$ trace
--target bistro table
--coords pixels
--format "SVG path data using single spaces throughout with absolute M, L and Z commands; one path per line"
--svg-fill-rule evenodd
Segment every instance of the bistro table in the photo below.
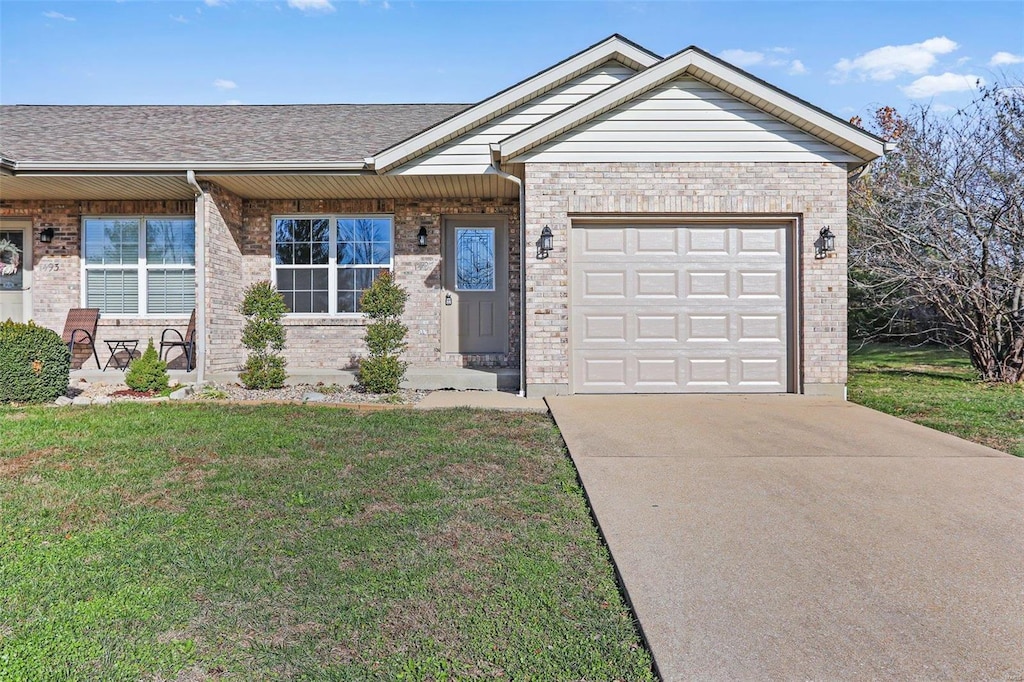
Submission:
M 137 339 L 113 339 L 109 340 L 104 340 L 110 352 L 110 356 L 102 369 L 104 372 L 112 361 L 117 369 L 124 371 L 128 368 L 129 364 L 133 358 L 139 342 Z M 127 355 L 127 359 L 123 363 L 118 359 L 116 353 L 123 350 Z

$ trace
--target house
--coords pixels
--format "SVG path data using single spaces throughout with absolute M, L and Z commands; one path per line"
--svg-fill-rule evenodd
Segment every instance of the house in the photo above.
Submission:
M 197 307 L 200 377 L 235 371 L 243 359 L 238 306 L 247 284 L 270 278 L 289 303 L 287 357 L 291 371 L 348 368 L 364 351 L 360 293 L 385 269 L 408 291 L 409 363 L 419 368 L 494 368 L 532 396 L 564 393 L 769 392 L 844 395 L 846 378 L 846 224 L 848 175 L 885 152 L 879 139 L 693 46 L 664 59 L 616 34 L 475 105 L 123 106 L 5 106 L 0 109 L 0 236 L 23 246 L 21 279 L 2 291 L 2 316 L 31 318 L 58 331 L 70 307 L 101 307 L 100 338 L 148 339 L 170 325 L 182 328 Z M 819 235 L 826 226 L 837 236 L 830 253 Z

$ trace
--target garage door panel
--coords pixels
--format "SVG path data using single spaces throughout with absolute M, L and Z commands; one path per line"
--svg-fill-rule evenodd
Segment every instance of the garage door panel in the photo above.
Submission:
M 679 254 L 679 235 L 677 230 L 658 228 L 636 229 L 636 247 L 632 254 L 649 256 L 666 255 L 674 257 Z
M 730 234 L 727 228 L 693 228 L 685 230 L 685 237 L 686 250 L 680 255 L 688 255 L 698 257 L 705 257 L 714 255 L 725 256 L 730 255 Z
M 785 236 L 783 231 L 777 230 L 755 229 L 741 229 L 737 230 L 736 236 L 738 241 L 736 255 L 742 257 L 776 257 L 783 256 L 785 252 Z
M 788 388 L 789 364 L 787 269 L 787 229 L 781 226 L 620 226 L 574 227 L 572 239 L 573 267 L 570 315 L 573 391 L 601 393 L 646 392 L 785 392 Z
M 784 280 L 783 273 L 779 271 L 740 271 L 737 278 L 738 290 L 736 295 L 740 298 L 773 298 L 784 304 Z
M 667 298 L 680 299 L 679 280 L 679 273 L 673 270 L 667 271 L 635 270 L 634 275 L 636 298 L 657 298 L 662 299 Z
M 700 271 L 687 273 L 687 284 L 685 298 L 728 298 L 730 294 L 730 274 L 726 271 Z
M 731 340 L 729 315 L 717 314 L 703 314 L 687 313 L 685 317 L 687 324 L 687 332 L 684 337 L 687 342 L 707 343 L 712 342 L 727 342 Z
M 616 271 L 593 271 L 585 273 L 583 278 L 584 300 L 598 298 L 612 298 L 625 299 L 627 295 L 627 273 L 623 270 Z

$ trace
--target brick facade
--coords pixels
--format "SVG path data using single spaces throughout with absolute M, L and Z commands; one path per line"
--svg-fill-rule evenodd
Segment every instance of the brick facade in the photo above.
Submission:
M 507 216 L 510 244 L 518 244 L 518 201 L 502 199 L 426 200 L 384 199 L 323 200 L 289 200 L 242 200 L 240 230 L 232 233 L 233 244 L 228 249 L 226 261 L 234 271 L 228 286 L 232 287 L 236 309 L 246 285 L 272 277 L 271 251 L 272 219 L 277 215 L 380 214 L 393 215 L 395 224 L 394 269 L 396 280 L 409 293 L 404 322 L 409 326 L 408 347 L 403 357 L 414 366 L 472 366 L 517 367 L 519 338 L 519 259 L 514 252 L 509 259 L 509 353 L 489 355 L 466 355 L 443 353 L 441 347 L 440 319 L 442 302 L 441 277 L 441 224 L 444 216 L 479 214 L 499 214 Z M 365 321 L 355 318 L 322 316 L 286 319 L 287 345 L 284 353 L 290 367 L 313 369 L 351 368 L 364 353 Z M 221 331 L 210 328 L 210 351 L 218 353 L 209 366 L 214 371 L 232 369 L 240 363 L 241 346 L 217 348 L 216 336 Z M 223 298 L 212 301 L 209 311 L 210 320 L 223 319 L 230 302 Z M 421 226 L 427 228 L 428 244 L 424 249 L 418 246 L 418 232 Z M 224 343 L 240 337 L 232 322 L 224 335 Z M 218 241 L 211 226 L 210 244 Z M 218 196 L 208 195 L 216 205 L 222 201 Z M 240 258 L 240 265 L 235 263 L 236 252 Z M 228 194 L 221 189 L 219 196 Z
M 415 366 L 518 367 L 520 266 L 517 247 L 509 257 L 509 352 L 500 354 L 472 355 L 442 353 L 440 318 L 442 306 L 441 228 L 444 215 L 506 215 L 511 246 L 519 243 L 518 201 L 501 199 L 425 200 L 246 200 L 213 183 L 202 183 L 206 274 L 205 289 L 206 334 L 200 343 L 200 356 L 209 372 L 234 372 L 245 360 L 240 338 L 244 320 L 238 311 L 246 286 L 272 277 L 271 260 L 272 216 L 283 214 L 385 214 L 395 216 L 394 269 L 397 281 L 409 292 L 405 321 L 409 328 L 409 346 L 403 357 Z M 34 254 L 33 317 L 38 323 L 60 332 L 68 309 L 82 306 L 81 273 L 81 217 L 92 215 L 195 215 L 195 201 L 13 201 L 0 203 L 0 216 L 30 219 L 33 224 Z M 290 367 L 305 369 L 351 368 L 364 353 L 365 322 L 360 318 L 324 317 L 286 319 L 288 339 L 285 354 Z M 161 330 L 169 326 L 184 329 L 188 317 L 148 319 L 101 316 L 98 350 L 101 364 L 107 360 L 104 338 L 139 338 L 141 347 L 151 336 L 158 342 Z M 52 244 L 38 244 L 38 233 L 47 226 L 56 229 Z M 417 246 L 420 226 L 427 228 L 428 247 Z M 184 358 L 172 353 L 172 367 L 184 367 Z M 89 355 L 79 352 L 75 365 L 80 367 Z
M 35 322 L 61 333 L 69 309 L 83 306 L 81 246 L 81 220 L 83 216 L 194 215 L 194 201 L 91 201 L 70 200 L 66 201 L 0 201 L 0 217 L 31 219 L 33 245 L 32 264 L 25 264 L 33 270 L 32 290 L 32 314 Z M 97 351 L 102 366 L 109 356 L 103 339 L 120 338 L 140 339 L 140 353 L 150 337 L 158 344 L 161 330 L 168 327 L 185 328 L 189 318 L 185 317 L 139 318 L 118 318 L 101 315 L 97 337 Z M 81 367 L 88 361 L 90 367 L 93 361 L 87 350 L 77 348 L 72 367 Z M 39 243 L 39 233 L 45 228 L 54 228 L 55 236 L 50 244 Z M 174 352 L 171 367 L 184 367 L 184 357 Z
M 547 260 L 537 260 L 527 252 L 527 389 L 533 393 L 565 392 L 569 385 L 567 232 L 572 215 L 631 214 L 790 216 L 799 224 L 798 246 L 800 390 L 809 393 L 840 393 L 846 382 L 846 169 L 839 163 L 620 163 L 584 164 L 528 163 L 525 168 L 527 244 L 532 245 L 546 224 L 554 231 L 555 249 Z M 205 183 L 201 209 L 204 214 L 206 336 L 201 342 L 207 372 L 234 372 L 245 358 L 239 339 L 244 320 L 237 310 L 247 285 L 271 277 L 272 216 L 379 213 L 395 216 L 395 279 L 410 293 L 405 320 L 410 329 L 405 359 L 414 365 L 519 367 L 520 253 L 518 201 L 511 199 L 415 200 L 396 199 L 330 200 L 245 200 L 212 183 Z M 441 231 L 444 215 L 499 214 L 507 217 L 509 232 L 509 353 L 477 356 L 444 353 L 441 346 L 442 278 Z M 193 201 L 0 201 L 0 216 L 31 219 L 34 242 L 33 314 L 37 322 L 60 332 L 68 309 L 82 305 L 80 243 L 82 215 L 122 215 L 195 214 Z M 361 318 L 321 317 L 288 319 L 286 356 L 292 369 L 331 369 L 351 367 L 364 352 L 365 325 Z M 158 338 L 161 329 L 172 325 L 183 329 L 188 319 L 137 319 L 103 316 L 98 338 Z M 823 225 L 831 225 L 838 236 L 836 258 L 814 260 L 814 240 Z M 56 236 L 51 244 L 37 243 L 40 230 L 52 226 Z M 416 237 L 421 226 L 427 229 L 428 247 L 419 248 Z M 106 362 L 106 347 L 99 343 L 100 361 Z M 184 363 L 175 353 L 173 367 Z
M 692 163 L 527 163 L 525 172 L 527 244 L 535 242 L 545 224 L 553 231 L 555 249 L 547 260 L 527 259 L 527 391 L 535 395 L 568 391 L 570 374 L 567 248 L 571 216 L 628 213 L 681 215 L 791 216 L 798 219 L 799 337 L 801 390 L 806 393 L 843 394 L 846 381 L 846 229 L 847 173 L 843 164 L 780 162 Z M 838 236 L 836 257 L 815 261 L 813 247 L 821 227 L 829 224 Z

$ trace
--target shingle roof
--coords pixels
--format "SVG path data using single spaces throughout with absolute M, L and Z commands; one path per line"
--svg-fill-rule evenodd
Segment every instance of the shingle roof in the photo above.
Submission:
M 57 162 L 174 162 L 359 161 L 467 108 L 467 104 L 339 104 L 331 105 L 139 106 L 72 106 L 0 105 L 0 141 L 6 157 L 22 161 Z

